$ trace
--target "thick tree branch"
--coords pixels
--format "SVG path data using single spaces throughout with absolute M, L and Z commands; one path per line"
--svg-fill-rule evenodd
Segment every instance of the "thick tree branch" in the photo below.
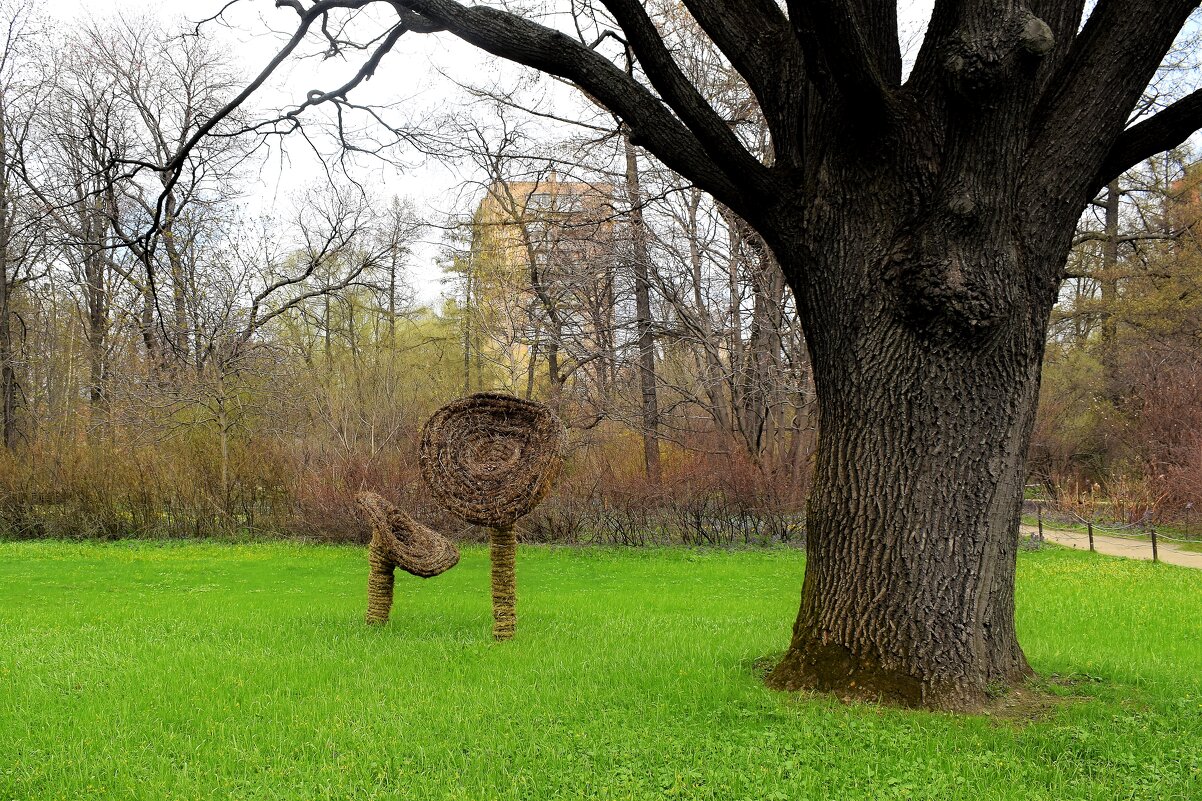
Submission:
M 1035 154 L 1052 156 L 1076 151 L 1075 160 L 1092 160 L 1095 165 L 1104 157 L 1190 14 L 1198 5 L 1198 0 L 1165 0 L 1152 6 L 1140 0 L 1100 0 L 1083 29 L 1074 41 L 1057 74 L 1048 84 L 1048 91 L 1036 112 Z M 1096 169 L 1091 167 L 1076 174 L 1091 177 Z
M 628 43 L 639 60 L 644 66 L 646 75 L 664 100 L 696 135 L 716 161 L 750 161 L 758 164 L 734 134 L 729 124 L 718 115 L 683 72 L 667 49 L 657 29 L 640 2 L 636 0 L 601 0 L 626 34 Z M 732 163 L 737 170 L 740 166 Z
M 511 13 L 481 6 L 468 7 L 452 0 L 320 0 L 306 7 L 300 0 L 277 0 L 276 6 L 291 8 L 299 18 L 295 32 L 264 68 L 241 92 L 204 122 L 165 165 L 131 160 L 125 164 L 162 171 L 169 176 L 151 228 L 157 227 L 161 219 L 163 199 L 171 192 L 180 167 L 197 144 L 257 91 L 302 42 L 316 23 L 325 21 L 332 10 L 357 10 L 376 3 L 390 5 L 400 16 L 400 25 L 389 33 L 348 84 L 328 92 L 311 92 L 300 109 L 328 101 L 345 103 L 345 94 L 374 73 L 379 60 L 405 31 L 423 33 L 445 30 L 484 51 L 571 81 L 630 124 L 634 139 L 673 169 L 748 217 L 756 217 L 765 199 L 775 195 L 776 181 L 770 170 L 751 155 L 701 96 L 678 77 L 656 87 L 666 95 L 663 101 L 606 58 L 561 33 Z M 667 54 L 662 42 L 651 41 L 654 30 L 642 32 L 644 57 L 655 60 Z
M 872 52 L 848 0 L 789 0 L 788 5 L 791 20 L 801 42 L 810 76 L 824 93 L 841 95 L 850 108 L 875 113 L 882 111 L 887 99 L 885 85 Z
M 746 81 L 757 100 L 768 124 L 779 166 L 797 166 L 802 158 L 800 137 L 806 84 L 804 58 L 790 22 L 772 0 L 683 0 L 686 8 L 719 50 Z
M 886 86 L 900 86 L 902 71 L 901 47 L 898 32 L 898 0 L 849 0 L 851 12 L 866 44 L 868 58 L 872 61 L 877 72 Z
M 1099 188 L 1146 159 L 1178 146 L 1202 127 L 1202 88 L 1175 102 L 1151 117 L 1125 130 L 1113 144 L 1095 179 L 1095 186 Z
M 630 124 L 634 139 L 667 165 L 741 212 L 755 217 L 763 196 L 775 189 L 775 180 L 768 169 L 740 147 L 734 153 L 706 147 L 697 133 L 681 123 L 658 98 L 607 59 L 568 36 L 511 13 L 480 6 L 466 7 L 453 0 L 397 0 L 400 4 L 444 26 L 449 32 L 489 53 L 570 80 Z
M 958 96 L 976 103 L 987 102 L 1000 90 L 1027 94 L 1035 76 L 1032 68 L 1045 75 L 1053 71 L 1051 65 L 1062 58 L 1077 29 L 1071 5 L 1081 6 L 1083 0 L 1032 0 L 1028 3 L 1016 2 L 999 3 L 994 0 L 936 0 L 927 32 L 908 83 L 916 95 L 931 100 Z
M 1080 27 L 1087 0 L 1029 0 L 1028 5 L 1032 14 L 1046 23 L 1054 36 L 1054 46 L 1046 56 L 1040 68 L 1040 76 L 1038 80 L 1039 92 L 1046 91 L 1048 82 L 1056 75 L 1061 65 L 1071 50 L 1076 34 Z
M 1115 87 L 1122 87 L 1126 92 L 1142 92 L 1189 15 L 1198 5 L 1197 0 L 1162 0 L 1154 5 L 1138 0 L 1099 0 L 1080 33 L 1076 36 L 1044 103 L 1045 111 L 1054 116 L 1056 111 L 1069 106 L 1093 105 L 1099 98 L 1114 94 Z

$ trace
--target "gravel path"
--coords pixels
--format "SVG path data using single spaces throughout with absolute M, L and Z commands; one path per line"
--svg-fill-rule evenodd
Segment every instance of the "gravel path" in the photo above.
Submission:
M 1100 534 L 1094 531 L 1095 551 L 1109 555 L 1146 560 L 1152 560 L 1152 547 L 1150 542 Z M 1159 540 L 1157 549 L 1160 561 L 1181 566 L 1202 569 L 1202 552 L 1183 550 L 1171 541 Z M 1087 550 L 1089 546 L 1087 534 L 1070 531 L 1052 529 L 1044 525 L 1044 536 L 1047 541 L 1070 547 Z M 1027 536 L 1036 533 L 1037 529 L 1032 526 L 1022 525 L 1021 532 Z

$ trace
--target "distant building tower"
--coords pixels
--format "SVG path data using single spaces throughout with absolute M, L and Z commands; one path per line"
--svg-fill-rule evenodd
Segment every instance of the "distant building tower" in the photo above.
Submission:
M 504 389 L 518 395 L 556 400 L 577 371 L 586 370 L 590 378 L 605 384 L 612 381 L 614 366 L 615 266 L 619 258 L 612 185 L 561 180 L 554 172 L 539 181 L 493 182 L 473 215 L 470 250 L 464 265 L 465 326 L 472 332 L 464 343 L 473 354 L 465 360 L 465 390 Z

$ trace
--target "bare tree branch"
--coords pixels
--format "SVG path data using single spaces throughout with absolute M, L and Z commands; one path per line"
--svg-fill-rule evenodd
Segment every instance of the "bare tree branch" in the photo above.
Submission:
M 454 35 L 495 55 L 571 80 L 629 123 L 636 141 L 678 172 L 685 174 L 705 189 L 744 209 L 755 209 L 756 195 L 775 184 L 767 168 L 740 148 L 730 153 L 706 147 L 697 134 L 670 113 L 660 100 L 607 59 L 568 36 L 511 13 L 487 7 L 466 7 L 452 0 L 396 0 L 403 5 L 443 25 Z
M 1113 144 L 1095 180 L 1095 187 L 1098 189 L 1147 158 L 1178 146 L 1202 127 L 1202 88 L 1173 103 L 1151 117 L 1125 130 Z
M 697 22 L 735 69 L 746 81 L 758 100 L 770 127 L 778 163 L 788 167 L 799 164 L 803 156 L 800 135 L 807 85 L 803 54 L 790 22 L 772 0 L 741 2 L 733 0 L 684 0 L 684 4 Z
M 644 67 L 649 80 L 666 102 L 698 136 L 712 157 L 720 163 L 729 161 L 734 167 L 736 162 L 759 165 L 733 134 L 728 123 L 719 116 L 701 94 L 693 83 L 687 79 L 667 49 L 658 31 L 642 5 L 636 0 L 602 0 L 627 35 L 628 44 Z
M 791 19 L 801 41 L 811 78 L 825 94 L 840 94 L 850 110 L 878 116 L 887 99 L 885 83 L 862 30 L 860 21 L 856 19 L 848 0 L 791 0 L 788 4 Z
M 1072 243 L 1074 248 L 1084 243 L 1094 241 L 1105 242 L 1107 241 L 1126 244 L 1144 241 L 1162 241 L 1176 239 L 1180 232 L 1162 232 L 1152 231 L 1126 234 L 1116 237 L 1108 235 L 1105 231 L 1088 231 L 1075 236 Z

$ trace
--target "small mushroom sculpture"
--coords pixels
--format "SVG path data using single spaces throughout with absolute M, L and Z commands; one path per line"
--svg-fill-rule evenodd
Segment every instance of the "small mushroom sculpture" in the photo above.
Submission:
M 365 620 L 369 624 L 387 624 L 393 600 L 394 572 L 396 568 L 422 578 L 437 576 L 458 564 L 460 554 L 455 545 L 440 534 L 414 520 L 402 511 L 374 492 L 361 492 L 356 497 L 356 502 L 371 525 L 372 537 L 369 546 L 368 606 Z
M 554 413 L 543 404 L 498 393 L 484 392 L 459 399 L 439 409 L 423 427 L 419 449 L 421 471 L 434 496 L 444 507 L 467 521 L 490 529 L 491 582 L 495 640 L 512 639 L 516 624 L 515 554 L 516 550 L 515 521 L 533 510 L 549 491 L 562 465 L 566 431 Z

